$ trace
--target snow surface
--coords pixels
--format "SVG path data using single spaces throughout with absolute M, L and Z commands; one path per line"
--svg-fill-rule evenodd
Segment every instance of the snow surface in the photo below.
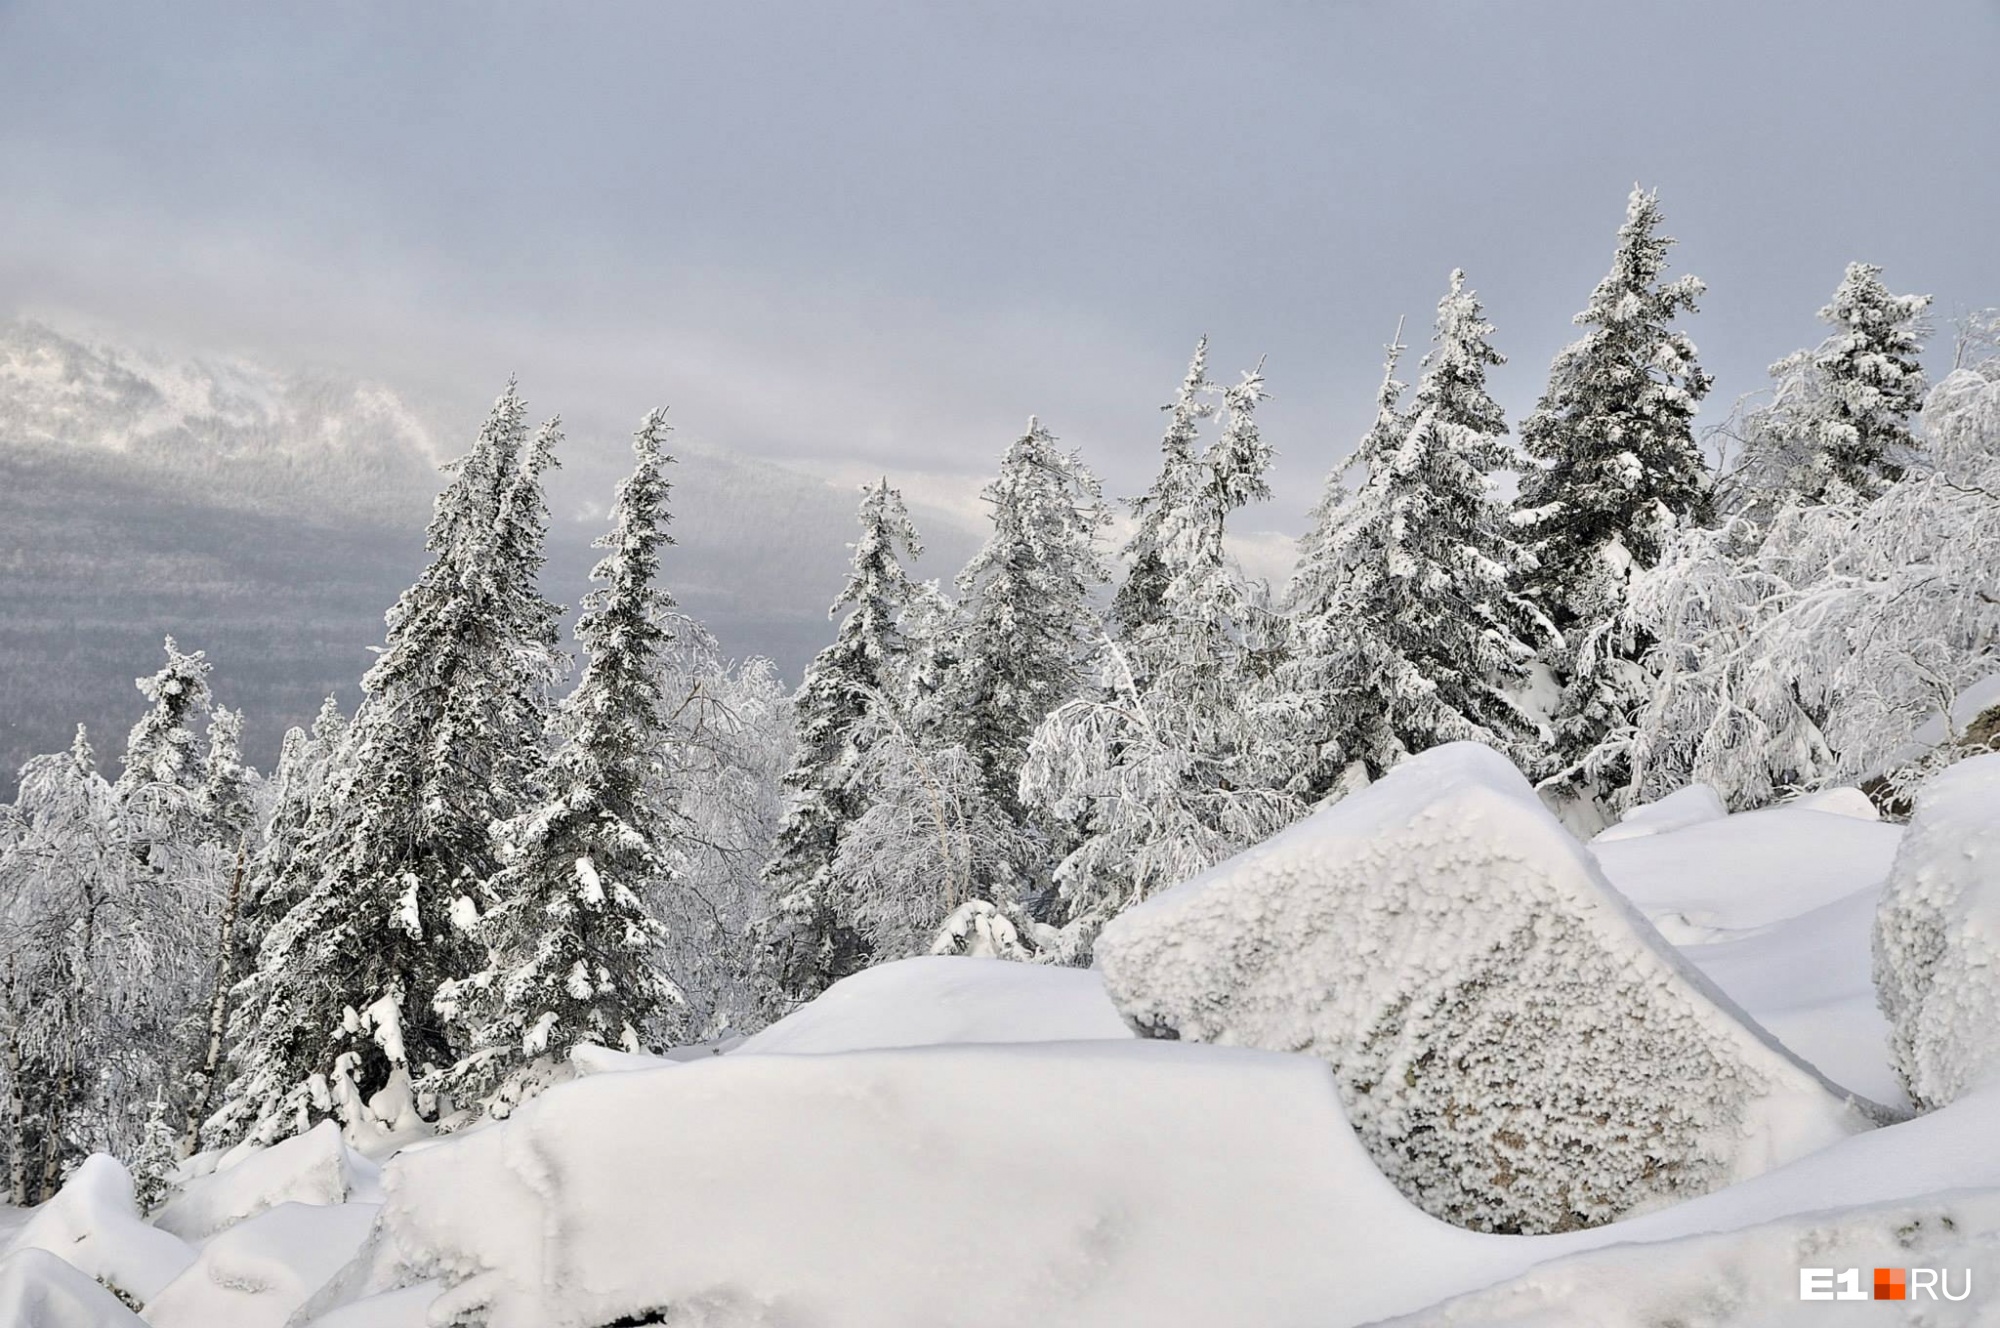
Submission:
M 837 982 L 818 999 L 746 1040 L 733 1054 L 818 1053 L 950 1043 L 1011 1043 L 1133 1038 L 1134 1034 L 1108 999 L 1096 972 L 978 958 L 926 956 L 877 966 Z
M 1792 918 L 1882 884 L 1887 878 L 1901 837 L 1898 827 L 1846 814 L 1812 809 L 1797 803 L 1725 817 L 1642 838 L 1591 844 L 1604 875 L 1669 940 L 1680 946 L 1717 941 Z
M 1900 1108 L 1908 1106 L 1902 1085 L 1891 1065 L 1888 1022 L 1878 1007 L 1868 951 L 1881 887 L 1871 887 L 1804 914 L 1723 941 L 1684 947 L 1681 953 L 1772 1035 L 1834 1082 L 1873 1101 Z
M 1627 811 L 1617 823 L 1599 833 L 1590 841 L 1593 845 L 1652 835 L 1722 818 L 1727 815 L 1726 807 L 1717 791 L 1705 784 L 1695 784 L 1679 790 L 1655 802 L 1634 807 Z
M 1897 1071 L 1913 1100 L 1927 1106 L 1947 1104 L 1971 1087 L 2000 1073 L 2000 754 L 1972 758 L 1942 771 L 1917 792 L 1913 816 L 1876 921 L 1874 970 L 1883 1008 L 1892 1024 L 1891 1045 Z
M 1593 1328 L 1720 1328 L 1732 1324 L 1766 1328 L 1826 1328 L 1849 1324 L 1913 1323 L 1935 1328 L 1994 1323 L 1991 1290 L 2000 1279 L 2000 1191 L 1982 1190 L 1779 1220 L 1759 1227 L 1667 1243 L 1622 1246 L 1552 1261 L 1509 1283 L 1389 1322 L 1399 1328 L 1589 1325 Z M 1948 1270 L 1950 1291 L 1976 1293 L 1954 1303 L 1922 1296 L 1897 1306 L 1874 1303 L 1823 1303 L 1799 1298 L 1799 1268 L 1861 1268 L 1865 1287 L 1877 1265 Z
M 1598 1223 L 1745 1179 L 1869 1128 L 1866 1110 L 1785 1050 L 1686 962 L 1607 884 L 1591 854 L 1563 830 L 1512 764 L 1485 746 L 1452 743 L 1408 760 L 1376 784 L 1113 920 L 1095 949 L 1111 998 L 1130 1021 L 1161 1035 L 1314 1054 L 1332 1066 L 1354 1126 L 1384 1171 L 1425 1211 L 1480 1229 L 1548 1231 Z

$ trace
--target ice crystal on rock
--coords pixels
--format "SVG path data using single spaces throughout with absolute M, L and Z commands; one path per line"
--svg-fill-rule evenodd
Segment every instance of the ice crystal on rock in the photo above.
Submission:
M 1877 914 L 1874 939 L 1874 969 L 1879 1003 L 1892 1024 L 1891 1051 L 1896 1071 L 1913 1100 L 1925 1108 L 1945 1105 L 2000 1070 L 2000 920 L 2000 755 L 1987 755 L 1950 767 L 1917 792 L 1915 810 Z
M 1541 805 L 1523 777 L 1490 748 L 1455 743 L 1416 757 L 1373 786 L 1114 920 L 1095 950 L 1109 993 L 1126 1017 L 1151 1034 L 1314 1054 L 1331 1064 L 1354 1126 L 1384 1172 L 1422 1209 L 1460 1225 L 1495 1231 L 1551 1231 L 1593 1225 L 1738 1181 L 1868 1127 L 1870 1112 L 1783 1050 L 1686 963 L 1609 887 L 1594 860 Z

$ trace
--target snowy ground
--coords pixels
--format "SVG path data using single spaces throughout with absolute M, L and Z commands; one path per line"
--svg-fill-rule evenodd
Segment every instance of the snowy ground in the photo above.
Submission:
M 1382 1174 L 1354 1130 L 1327 1067 L 1310 1055 L 1134 1037 L 1095 972 L 935 957 L 876 968 L 738 1047 L 669 1062 L 605 1052 L 511 1120 L 373 1161 L 350 1150 L 330 1126 L 193 1182 L 149 1223 L 138 1221 L 122 1169 L 96 1159 L 52 1203 L 29 1213 L 0 1209 L 0 1324 L 56 1328 L 368 1328 L 484 1322 L 499 1328 L 591 1328 L 622 1322 L 875 1328 L 1005 1325 L 1471 1325 L 1974 1324 L 2000 1319 L 2000 1080 L 1926 1114 L 1848 1137 L 1724 1188 L 1595 1229 L 1537 1236 L 1479 1235 L 1426 1216 Z M 1871 927 L 1901 836 L 1852 795 L 1729 817 L 1696 790 L 1611 830 L 1576 860 L 1611 883 L 1727 1000 L 1837 1086 L 1906 1112 L 1870 979 Z M 1942 1268 L 1965 1301 L 1801 1302 L 1800 1268 Z

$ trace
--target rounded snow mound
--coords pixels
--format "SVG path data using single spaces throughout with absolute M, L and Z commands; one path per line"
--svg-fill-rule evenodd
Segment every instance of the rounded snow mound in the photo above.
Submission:
M 1943 1106 L 2000 1070 L 2000 754 L 1973 758 L 1946 769 L 1918 790 L 1913 814 L 1877 914 L 1874 935 L 1874 968 L 1878 1000 L 1891 1025 L 1890 1055 L 1911 1099 L 1923 1107 Z
M 1347 1127 L 1329 1077 L 1314 1061 L 1240 1049 L 1100 1041 L 912 1048 L 798 1056 L 727 1055 L 668 1069 L 596 1076 L 553 1088 L 507 1120 L 396 1157 L 384 1172 L 389 1197 L 371 1250 L 309 1309 L 344 1324 L 385 1293 L 439 1279 L 439 1292 L 412 1291 L 434 1324 L 477 1322 L 492 1328 L 591 1328 L 615 1322 L 815 1325 L 819 1328 L 1154 1328 L 1230 1324 L 1300 1324 L 1381 1318 L 1519 1270 L 1515 1244 L 1454 1230 L 1417 1212 L 1386 1183 Z M 1385 1268 L 1397 1275 L 1358 1279 L 1354 1270 Z
M 1575 1229 L 1706 1192 L 1782 1164 L 1871 1126 L 1871 1112 L 1785 1051 L 1677 954 L 1606 881 L 1591 854 L 1564 830 L 1507 760 L 1482 745 L 1453 744 L 1418 755 L 1373 786 L 1113 920 L 1095 949 L 1108 992 L 1127 1018 L 1154 1035 L 1311 1053 L 1330 1064 L 1356 1131 L 1389 1178 L 1426 1212 L 1474 1229 L 1529 1232 Z
M 874 967 L 837 982 L 815 1000 L 743 1042 L 732 1054 L 777 1053 L 819 1053 L 951 1043 L 1003 1043 L 1131 1038 L 1133 1034 L 1106 995 L 1095 972 L 982 958 L 917 957 Z

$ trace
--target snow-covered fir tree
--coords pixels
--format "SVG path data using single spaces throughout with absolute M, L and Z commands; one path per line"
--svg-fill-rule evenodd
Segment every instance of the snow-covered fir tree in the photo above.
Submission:
M 934 952 L 946 921 L 964 905 L 977 900 L 1012 915 L 1047 867 L 1045 839 L 1022 824 L 992 792 L 981 762 L 965 744 L 941 739 L 940 727 L 921 704 L 913 711 L 888 697 L 875 697 L 855 730 L 853 784 L 862 791 L 865 808 L 840 843 L 832 873 L 849 899 L 852 919 L 875 963 Z
M 650 886 L 669 868 L 663 842 L 671 832 L 645 794 L 664 731 L 658 669 L 675 605 L 660 582 L 661 548 L 668 543 L 667 413 L 654 410 L 634 438 L 635 467 L 615 492 L 612 529 L 595 546 L 604 549 L 575 630 L 588 661 L 579 682 L 554 719 L 559 746 L 539 779 L 544 800 L 494 827 L 502 864 L 485 893 L 496 901 L 478 921 L 475 932 L 491 953 L 487 966 L 468 979 L 446 982 L 437 995 L 441 1013 L 465 1026 L 472 1051 L 445 1078 L 459 1092 L 484 1101 L 491 1114 L 506 1115 L 581 1041 L 636 1051 L 681 1039 L 680 994 L 657 966 L 663 930 L 645 902 Z
M 1110 621 L 1121 638 L 1129 640 L 1147 631 L 1162 616 L 1164 599 L 1173 576 L 1166 546 L 1173 536 L 1168 528 L 1191 503 L 1191 489 L 1198 485 L 1200 427 L 1215 413 L 1215 385 L 1208 379 L 1206 369 L 1208 343 L 1205 335 L 1198 343 L 1186 375 L 1173 401 L 1162 408 L 1170 419 L 1161 443 L 1162 462 L 1158 475 L 1146 494 L 1130 502 L 1136 528 L 1120 552 L 1126 569 L 1111 606 Z
M 510 383 L 466 456 L 453 464 L 427 534 L 432 563 L 388 615 L 388 638 L 363 682 L 364 693 L 332 784 L 320 796 L 304 840 L 315 871 L 302 896 L 264 939 L 246 1003 L 258 1013 L 235 1057 L 237 1074 L 214 1127 L 223 1138 L 249 1131 L 268 1141 L 332 1116 L 356 1125 L 372 1097 L 387 1087 L 381 1111 L 408 1116 L 409 1079 L 456 1063 L 461 1047 L 431 1004 L 441 984 L 482 968 L 485 955 L 461 926 L 496 867 L 489 827 L 522 811 L 541 760 L 542 702 L 522 680 L 554 676 L 547 625 L 555 616 L 533 587 L 544 517 L 538 479 L 557 435 L 552 426 L 530 443 L 522 400 Z
M 1930 295 L 1894 295 L 1884 284 L 1879 266 L 1852 262 L 1830 302 L 1817 316 L 1835 329 L 1816 349 L 1798 351 L 1772 366 L 1773 399 L 1746 421 L 1743 457 L 1726 484 L 1733 507 L 1763 517 L 1790 495 L 1814 503 L 1849 494 L 1871 499 L 1904 475 L 1920 449 L 1912 425 L 1928 388 L 1920 361 Z
M 1355 661 L 1345 604 L 1352 548 L 1345 524 L 1353 497 L 1342 476 L 1358 462 L 1368 474 L 1387 473 L 1395 452 L 1407 435 L 1411 422 L 1400 406 L 1406 385 L 1395 377 L 1404 346 L 1401 321 L 1388 347 L 1374 420 L 1353 456 L 1344 459 L 1328 476 L 1299 543 L 1298 561 L 1284 603 L 1287 648 L 1275 674 L 1273 706 L 1293 708 L 1296 718 L 1291 738 L 1290 787 L 1310 804 L 1367 775 L 1365 766 L 1356 766 L 1345 745 L 1357 728 L 1350 672 Z
M 245 763 L 240 745 L 244 720 L 242 711 L 220 706 L 213 708 L 207 730 L 204 757 L 204 779 L 199 803 L 206 838 L 225 846 L 233 845 L 251 835 L 258 820 L 256 772 Z
M 899 493 L 884 480 L 864 488 L 849 576 L 830 612 L 850 609 L 833 642 L 811 661 L 796 696 L 798 754 L 784 781 L 791 799 L 765 874 L 775 906 L 757 925 L 761 985 L 773 1010 L 804 1001 L 869 963 L 869 949 L 853 918 L 853 902 L 834 868 L 844 838 L 867 808 L 866 792 L 858 780 L 863 720 L 882 697 L 901 704 L 912 650 L 903 621 L 924 590 L 907 572 L 903 559 L 918 557 L 922 548 Z
M 1014 821 L 1025 819 L 1018 801 L 1019 773 L 1031 734 L 1048 713 L 1082 689 L 1092 645 L 1102 629 L 1096 598 L 1109 577 L 1097 542 L 1109 519 L 1098 481 L 1076 453 L 1060 449 L 1054 436 L 1031 418 L 1026 432 L 1006 449 L 997 477 L 982 490 L 993 526 L 983 546 L 956 579 L 961 620 L 955 666 L 944 681 L 939 708 L 954 740 L 974 759 L 989 798 Z
M 1706 464 L 1693 434 L 1692 418 L 1712 382 L 1696 361 L 1693 343 L 1671 325 L 1679 314 L 1693 312 L 1704 285 L 1693 276 L 1663 279 L 1672 240 L 1657 233 L 1663 218 L 1655 192 L 1633 189 L 1611 266 L 1575 320 L 1587 333 L 1555 356 L 1544 395 L 1521 426 L 1522 443 L 1534 463 L 1522 474 L 1515 515 L 1535 562 L 1524 583 L 1564 636 L 1552 662 L 1564 690 L 1553 721 L 1563 782 L 1574 786 L 1572 764 L 1645 699 L 1646 681 L 1634 663 L 1648 643 L 1624 638 L 1616 628 L 1630 574 L 1654 565 L 1678 525 L 1707 521 L 1712 501 Z
M 1300 809 L 1276 771 L 1277 735 L 1262 728 L 1255 698 L 1270 646 L 1269 606 L 1227 557 L 1224 541 L 1229 517 L 1251 499 L 1263 497 L 1270 450 L 1255 422 L 1264 380 L 1254 371 L 1224 393 L 1224 427 L 1206 451 L 1184 430 L 1213 412 L 1193 394 L 1208 390 L 1199 355 L 1175 404 L 1162 478 L 1139 504 L 1145 542 L 1135 545 L 1131 574 L 1144 582 L 1121 590 L 1126 608 L 1094 654 L 1090 687 L 1049 714 L 1032 737 L 1019 784 L 1021 801 L 1045 819 L 1075 827 L 1076 845 L 1057 868 L 1056 936 L 1049 938 L 1052 956 L 1086 963 L 1097 930 L 1121 909 L 1288 823 Z
M 348 725 L 335 696 L 328 695 L 309 729 L 293 728 L 286 733 L 272 785 L 270 811 L 247 879 L 237 929 L 240 971 L 246 973 L 265 935 L 309 890 L 318 864 L 311 843 L 316 828 L 331 821 L 331 809 L 322 801 L 334 785 L 332 775 Z
M 1488 368 L 1503 363 L 1477 299 L 1456 270 L 1438 310 L 1434 336 L 1408 413 L 1402 412 L 1394 346 L 1379 395 L 1377 420 L 1360 448 L 1369 475 L 1344 502 L 1329 492 L 1308 537 L 1290 607 L 1291 651 L 1277 671 L 1275 708 L 1300 744 L 1299 793 L 1321 797 L 1346 782 L 1377 778 L 1407 756 L 1450 741 L 1473 740 L 1498 748 L 1527 769 L 1541 761 L 1542 728 L 1517 697 L 1547 624 L 1511 586 L 1526 561 L 1491 493 L 1494 473 L 1511 462 L 1501 409 L 1486 389 Z
M 166 664 L 154 674 L 135 683 L 150 705 L 128 736 L 122 771 L 115 785 L 121 797 L 129 799 L 151 785 L 192 794 L 202 786 L 206 776 L 196 733 L 196 722 L 207 714 L 210 703 L 208 680 L 211 668 L 202 651 L 181 652 L 172 636 L 165 639 Z

